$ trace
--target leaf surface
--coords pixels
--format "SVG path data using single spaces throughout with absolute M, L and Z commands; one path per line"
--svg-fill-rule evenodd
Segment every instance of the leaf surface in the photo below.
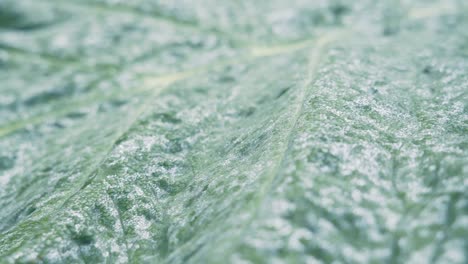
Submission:
M 468 137 L 467 98 L 468 82 L 467 5 L 460 1 L 320 1 L 186 1 L 117 1 L 7 0 L 0 2 L 0 240 L 0 263 L 218 263 L 222 260 L 231 263 L 466 263 L 468 209 L 467 184 Z

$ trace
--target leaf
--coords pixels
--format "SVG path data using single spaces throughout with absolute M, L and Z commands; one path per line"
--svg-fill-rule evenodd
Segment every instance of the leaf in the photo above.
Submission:
M 0 2 L 0 263 L 220 263 L 315 263 L 466 263 L 466 248 L 468 205 L 466 180 L 468 152 L 467 101 L 467 6 L 460 1 L 416 2 L 332 1 L 194 1 L 115 1 L 7 0 Z

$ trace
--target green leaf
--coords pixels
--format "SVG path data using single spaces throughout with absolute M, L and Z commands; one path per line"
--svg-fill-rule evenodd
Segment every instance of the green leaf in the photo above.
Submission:
M 468 69 L 468 6 L 461 1 L 319 1 L 202 1 L 4 0 L 0 5 L 0 263 L 448 263 L 468 262 L 468 188 L 468 117 L 467 113 Z

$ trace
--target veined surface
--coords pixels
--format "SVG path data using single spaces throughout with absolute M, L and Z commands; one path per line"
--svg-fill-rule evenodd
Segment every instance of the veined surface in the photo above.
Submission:
M 462 263 L 468 262 L 468 112 L 468 5 L 463 1 L 381 1 L 297 0 L 249 1 L 187 0 L 165 1 L 137 0 L 5 0 L 0 2 L 0 263 Z

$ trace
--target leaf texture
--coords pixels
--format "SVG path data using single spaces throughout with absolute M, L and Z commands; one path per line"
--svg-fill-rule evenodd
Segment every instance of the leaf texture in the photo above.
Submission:
M 433 263 L 466 263 L 468 259 L 468 198 L 467 194 L 468 126 L 467 106 L 468 76 L 468 6 L 462 1 L 281 1 L 201 1 L 7 0 L 0 2 L 0 263 Z

